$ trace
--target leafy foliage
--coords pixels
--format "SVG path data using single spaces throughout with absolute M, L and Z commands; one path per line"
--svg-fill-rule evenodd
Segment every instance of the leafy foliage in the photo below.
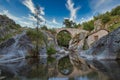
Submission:
M 76 23 L 68 19 L 64 19 L 63 25 L 64 24 L 66 28 L 77 28 L 81 26 L 80 24 L 76 24 Z
M 105 13 L 102 17 L 102 23 L 105 24 L 110 21 L 110 16 L 106 14 Z
M 72 73 L 73 69 L 73 65 L 72 65 L 68 56 L 64 57 L 63 58 L 59 60 L 58 67 L 59 72 L 60 72 L 65 75 L 70 75 L 68 74 Z M 67 73 L 66 71 L 67 69 Z
M 111 31 L 112 31 L 118 28 L 119 26 L 120 28 L 120 23 L 116 23 L 118 24 L 115 24 L 111 26 L 108 28 L 110 32 Z
M 35 29 L 29 29 L 27 32 L 27 34 L 34 44 L 37 38 L 39 40 L 39 44 L 43 44 L 44 42 L 44 37 L 42 32 L 41 31 L 37 32 Z
M 43 30 L 48 30 L 48 29 L 46 25 L 45 25 L 40 28 Z
M 47 49 L 47 54 L 50 55 L 57 53 L 56 52 L 56 50 L 53 45 L 50 45 Z
M 112 16 L 119 15 L 120 15 L 120 6 L 115 7 L 117 8 L 112 9 L 111 14 Z
M 69 41 L 71 40 L 71 36 L 69 32 L 65 31 L 60 31 L 62 32 L 58 33 L 57 38 L 58 45 L 66 47 L 70 46 L 69 45 Z
M 92 31 L 94 28 L 94 21 L 92 19 L 91 21 L 85 22 L 83 24 L 83 29 L 85 30 Z

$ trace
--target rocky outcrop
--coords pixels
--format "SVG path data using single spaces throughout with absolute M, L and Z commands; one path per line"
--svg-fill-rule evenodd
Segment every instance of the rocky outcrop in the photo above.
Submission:
M 89 32 L 82 32 L 78 34 L 74 37 L 73 37 L 69 43 L 69 49 L 71 50 L 75 50 L 79 49 L 82 50 L 84 44 L 84 40 L 88 33 Z
M 0 63 L 8 62 L 12 60 L 16 60 L 18 57 L 18 59 L 21 58 L 25 58 L 25 57 L 29 52 L 30 51 L 32 50 L 34 46 L 32 44 L 30 40 L 24 31 L 23 33 L 15 36 L 16 37 L 11 38 L 4 42 L 0 44 Z
M 3 38 L 7 35 L 9 35 L 13 33 L 13 31 L 14 33 L 16 29 L 20 28 L 20 25 L 16 24 L 13 20 L 4 15 L 0 15 L 0 38 Z
M 103 37 L 93 44 L 93 46 L 88 50 L 82 53 L 80 53 L 80 56 L 93 59 L 120 59 L 120 26 L 119 28 L 115 30 L 107 35 Z

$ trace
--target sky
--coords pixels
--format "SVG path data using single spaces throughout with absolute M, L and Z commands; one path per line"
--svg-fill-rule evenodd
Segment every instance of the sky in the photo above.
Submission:
M 24 27 L 25 26 L 30 27 L 34 27 L 36 23 L 36 20 L 33 15 L 35 14 L 35 8 L 38 4 L 40 8 L 40 12 L 39 17 L 43 22 L 42 21 L 41 25 L 45 25 L 49 27 L 50 28 L 59 28 L 63 26 L 63 22 L 66 18 L 71 20 L 77 23 L 80 23 L 91 20 L 93 17 L 94 16 L 101 13 L 105 13 L 107 11 L 111 11 L 111 9 L 116 7 L 116 6 L 120 5 L 120 0 L 0 0 L 0 14 L 4 14 L 8 16 L 8 17 L 12 19 L 17 23 Z

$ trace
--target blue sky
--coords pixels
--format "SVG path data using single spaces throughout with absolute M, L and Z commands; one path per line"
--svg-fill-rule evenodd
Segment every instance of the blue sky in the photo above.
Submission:
M 42 25 L 44 25 L 46 21 L 46 25 L 50 28 L 58 28 L 63 26 L 63 22 L 65 18 L 69 18 L 69 19 L 74 21 L 78 23 L 83 23 L 81 22 L 87 21 L 93 18 L 93 16 L 99 13 L 103 13 L 107 11 L 109 11 L 113 8 L 119 5 L 120 5 L 120 0 L 0 0 L 0 14 L 5 14 L 12 19 L 16 21 L 15 22 L 23 26 L 34 27 L 35 22 L 36 20 L 33 16 L 35 8 L 36 5 L 40 5 L 41 9 L 41 14 L 39 16 L 43 21 Z

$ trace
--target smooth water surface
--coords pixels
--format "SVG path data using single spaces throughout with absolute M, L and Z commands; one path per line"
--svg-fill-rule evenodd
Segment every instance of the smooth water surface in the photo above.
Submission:
M 88 61 L 88 62 L 90 65 L 89 67 L 88 65 L 72 61 L 74 62 L 71 65 L 71 60 L 70 62 L 69 57 L 65 57 L 58 61 L 53 58 L 48 58 L 32 59 L 25 59 L 15 63 L 12 63 L 0 64 L 0 80 L 119 80 L 120 78 L 120 61 L 95 61 L 97 60 L 92 61 Z M 92 69 L 93 68 L 95 69 Z

